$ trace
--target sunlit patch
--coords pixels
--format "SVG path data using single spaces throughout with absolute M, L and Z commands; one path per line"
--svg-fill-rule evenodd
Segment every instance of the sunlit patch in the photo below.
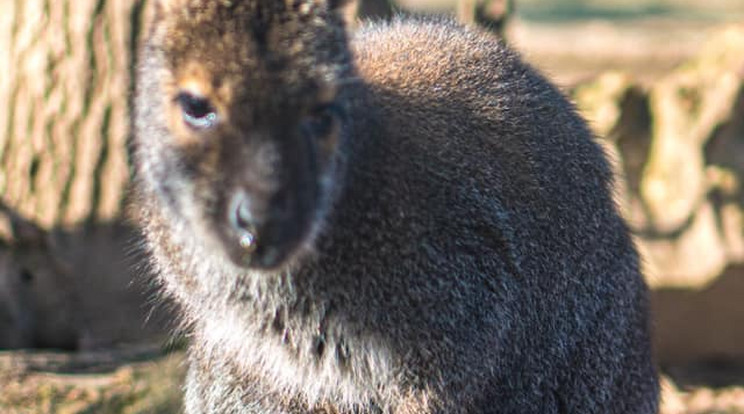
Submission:
M 256 239 L 253 233 L 246 231 L 241 236 L 239 242 L 241 248 L 248 253 L 252 253 L 255 249 L 256 245 Z
M 212 74 L 202 65 L 196 62 L 188 62 L 176 75 L 176 86 L 180 92 L 187 92 L 193 95 L 212 99 L 215 92 L 213 86 L 215 80 Z

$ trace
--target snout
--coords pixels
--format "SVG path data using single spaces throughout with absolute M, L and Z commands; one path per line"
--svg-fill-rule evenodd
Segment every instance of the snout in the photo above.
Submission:
M 231 197 L 226 213 L 227 234 L 223 241 L 230 257 L 238 266 L 268 270 L 280 267 L 302 243 L 307 236 L 312 225 L 311 220 L 314 209 L 314 199 L 300 199 L 296 191 L 277 191 L 268 199 L 254 196 L 245 191 L 238 191 Z
M 230 230 L 233 231 L 243 260 L 249 260 L 251 255 L 256 251 L 257 242 L 258 226 L 259 222 L 251 208 L 250 200 L 245 193 L 241 192 L 233 196 L 227 212 L 227 220 L 230 226 Z
M 226 180 L 229 184 L 229 190 L 218 195 L 223 232 L 222 236 L 225 248 L 233 262 L 243 267 L 263 269 L 277 269 L 290 259 L 312 232 L 320 202 L 320 173 L 318 165 L 316 144 L 309 137 L 289 131 L 280 131 L 272 133 L 253 132 L 246 137 L 237 137 L 234 146 L 245 150 L 222 154 L 226 162 Z

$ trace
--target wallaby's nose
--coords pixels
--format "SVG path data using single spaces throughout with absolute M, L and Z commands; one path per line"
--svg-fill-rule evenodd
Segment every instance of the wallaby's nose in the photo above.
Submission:
M 230 206 L 231 207 L 229 212 L 230 222 L 233 228 L 237 233 L 239 246 L 246 255 L 250 255 L 255 251 L 258 237 L 257 232 L 258 223 L 254 215 L 251 210 L 250 200 L 244 192 L 239 192 L 234 196 Z

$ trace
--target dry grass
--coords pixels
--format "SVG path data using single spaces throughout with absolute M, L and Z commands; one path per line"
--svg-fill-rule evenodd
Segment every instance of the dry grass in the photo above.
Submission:
M 181 411 L 181 385 L 184 372 L 183 353 L 164 355 L 157 353 L 143 353 L 136 350 L 119 350 L 93 353 L 67 354 L 39 352 L 5 352 L 0 354 L 0 412 L 11 414 L 51 413 L 70 414 L 158 414 L 177 413 Z

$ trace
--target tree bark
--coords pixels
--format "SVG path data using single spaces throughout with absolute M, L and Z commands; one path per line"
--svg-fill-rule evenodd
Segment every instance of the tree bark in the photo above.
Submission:
M 107 221 L 120 216 L 129 176 L 126 142 L 130 131 L 128 95 L 132 84 L 132 71 L 144 0 L 0 0 L 0 66 L 6 71 L 0 77 L 0 142 L 0 199 L 20 214 L 35 221 L 45 228 L 69 228 L 92 222 Z

